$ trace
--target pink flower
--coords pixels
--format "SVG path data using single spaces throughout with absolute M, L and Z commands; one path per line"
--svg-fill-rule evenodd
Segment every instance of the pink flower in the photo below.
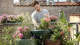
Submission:
M 5 17 L 8 15 L 6 14 L 1 15 L 4 17 Z
M 19 32 L 21 30 L 23 29 L 20 27 L 18 27 Z
M 16 38 L 16 34 L 15 35 L 14 33 L 13 38 Z
M 18 38 L 20 38 L 24 37 L 23 36 L 22 32 L 21 34 L 20 32 L 18 36 L 20 37 Z
M 9 18 L 6 19 L 9 21 L 11 21 L 11 19 Z
M 50 18 L 48 16 L 47 18 L 44 18 L 42 19 L 48 22 L 50 21 Z
M 47 27 L 50 28 L 50 26 Z
M 47 19 L 45 20 L 48 22 L 51 20 Z
M 47 13 L 46 15 L 45 13 L 45 17 L 48 17 Z
M 19 34 L 20 32 L 21 31 L 17 31 L 16 34 Z
M 51 28 L 53 29 L 55 27 L 52 26 Z
M 59 32 L 62 34 L 60 35 L 63 35 L 63 31 Z
M 57 17 L 53 15 L 52 16 L 51 14 L 50 19 L 56 21 L 57 19 Z
M 23 30 L 22 31 L 23 33 Z
M 23 28 L 26 30 L 29 28 L 27 27 Z
M 70 28 L 68 28 L 69 33 L 70 32 Z
M 43 18 L 43 20 L 46 20 L 46 18 Z

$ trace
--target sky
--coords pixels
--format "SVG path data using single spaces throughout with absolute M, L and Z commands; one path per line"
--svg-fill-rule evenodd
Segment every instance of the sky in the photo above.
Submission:
M 19 2 L 19 0 L 14 0 L 14 3 Z M 65 2 L 67 0 L 59 0 L 61 2 Z M 56 2 L 57 0 L 53 0 Z

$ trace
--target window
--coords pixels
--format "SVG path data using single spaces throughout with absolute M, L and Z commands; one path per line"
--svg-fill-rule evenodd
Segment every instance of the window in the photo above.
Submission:
M 14 0 L 14 5 L 19 5 L 20 1 L 18 0 Z
M 69 0 L 37 0 L 38 1 L 39 1 L 41 5 L 56 5 L 56 2 L 62 2 L 71 1 Z M 33 0 L 14 0 L 14 5 L 28 5 L 34 1 L 36 0 Z

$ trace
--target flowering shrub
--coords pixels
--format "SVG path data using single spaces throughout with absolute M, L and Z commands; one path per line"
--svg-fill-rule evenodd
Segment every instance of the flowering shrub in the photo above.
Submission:
M 12 35 L 14 32 L 14 28 L 12 27 L 5 27 L 2 31 L 2 33 L 5 33 L 1 35 L 3 36 L 0 37 L 0 45 L 12 45 L 13 38 Z M 16 37 L 16 35 L 13 36 Z
M 57 17 L 53 15 L 51 15 L 50 18 L 53 23 L 54 20 L 54 23 L 57 19 Z
M 47 28 L 51 25 L 51 21 L 49 17 L 41 19 L 41 23 L 39 27 L 39 28 L 44 30 L 49 29 Z
M 18 27 L 18 29 L 14 35 L 13 34 L 13 38 L 25 39 L 27 39 L 27 37 L 28 35 L 30 39 L 30 32 L 28 28 L 29 27 L 25 27 L 21 28 L 23 27 Z
M 54 27 L 53 32 L 55 34 L 52 34 L 51 39 L 53 42 L 59 40 L 61 40 L 59 41 L 63 44 L 61 45 L 74 45 L 74 42 L 71 40 L 70 42 L 70 34 L 69 36 L 70 32 L 70 28 L 71 26 L 68 22 L 67 23 L 65 18 L 63 12 L 64 11 L 59 12 L 63 14 L 61 15 L 60 16 L 59 22 L 56 23 L 58 24 Z M 61 19 L 61 17 L 62 17 L 62 18 Z
M 13 23 L 22 22 L 24 19 L 22 15 L 10 15 L 4 14 L 0 16 L 0 23 Z
M 53 15 L 52 14 L 49 18 L 49 16 L 45 14 L 45 16 L 46 18 L 41 19 L 41 23 L 39 27 L 39 29 L 43 30 L 52 29 L 55 27 L 51 25 L 51 21 L 54 21 L 54 23 L 57 19 L 57 17 Z

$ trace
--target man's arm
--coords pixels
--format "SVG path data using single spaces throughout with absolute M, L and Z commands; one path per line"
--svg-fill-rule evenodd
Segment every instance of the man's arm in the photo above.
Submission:
M 32 21 L 34 25 L 34 26 L 39 27 L 39 26 L 36 20 L 35 19 L 31 19 L 34 21 Z
M 39 27 L 37 21 L 36 22 L 36 17 L 34 13 L 32 13 L 31 17 L 32 15 L 32 21 L 34 25 L 34 26 Z

